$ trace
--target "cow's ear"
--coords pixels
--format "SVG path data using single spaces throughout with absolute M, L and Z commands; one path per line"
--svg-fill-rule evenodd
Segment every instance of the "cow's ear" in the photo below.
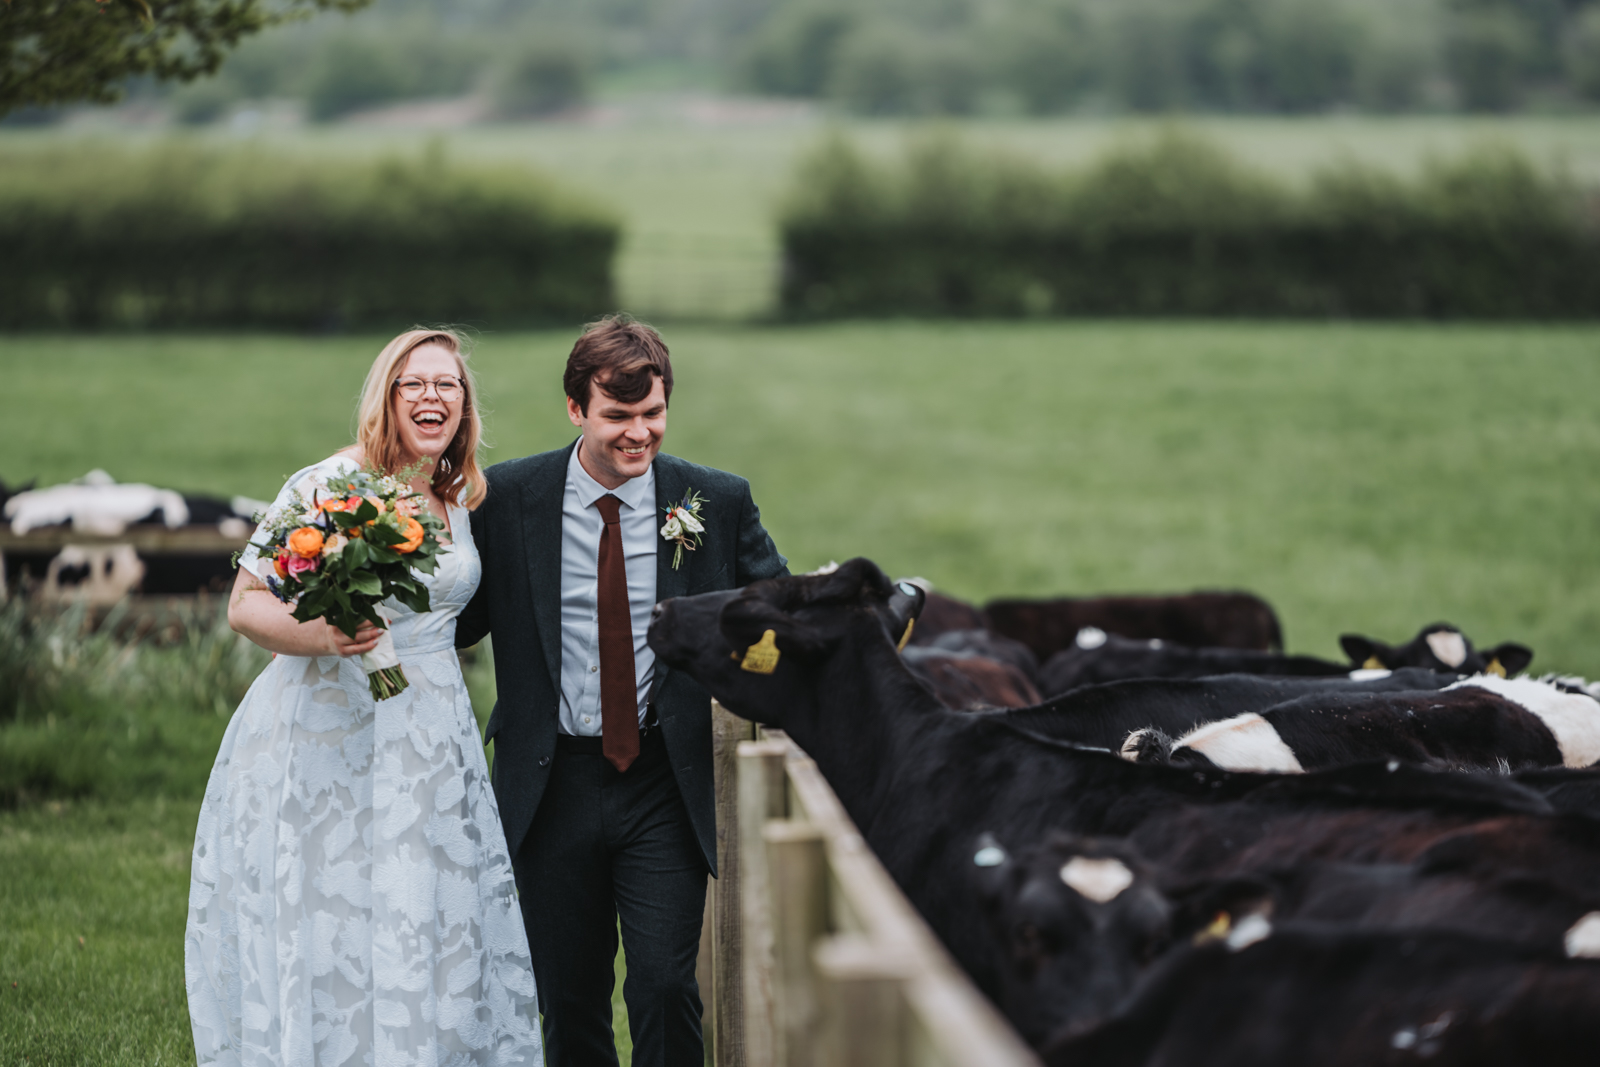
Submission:
M 911 637 L 915 624 L 926 604 L 926 594 L 924 590 L 911 582 L 903 580 L 895 583 L 888 602 L 889 628 L 900 650 L 904 650 Z
M 1489 673 L 1498 673 L 1506 677 L 1514 676 L 1525 671 L 1535 655 L 1532 650 L 1517 643 L 1508 642 L 1480 652 L 1486 663 L 1485 671 Z M 1501 670 L 1494 670 L 1497 664 Z
M 1344 634 L 1339 639 L 1341 647 L 1354 667 L 1367 669 L 1388 667 L 1386 652 L 1389 653 L 1389 646 L 1370 638 L 1357 634 Z
M 764 598 L 747 594 L 736 598 L 725 605 L 719 617 L 719 625 L 723 635 L 737 654 L 754 652 L 759 660 L 770 660 L 774 668 L 782 653 L 815 654 L 826 646 L 817 628 L 802 622 Z M 757 673 L 772 673 L 769 669 Z

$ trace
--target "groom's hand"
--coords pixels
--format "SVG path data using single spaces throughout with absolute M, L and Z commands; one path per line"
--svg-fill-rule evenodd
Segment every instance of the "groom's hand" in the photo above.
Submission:
M 383 631 L 368 621 L 363 621 L 358 628 L 354 638 L 347 637 L 344 633 L 324 620 L 318 620 L 325 630 L 325 637 L 329 654 L 340 656 L 356 656 L 372 650 L 376 645 Z

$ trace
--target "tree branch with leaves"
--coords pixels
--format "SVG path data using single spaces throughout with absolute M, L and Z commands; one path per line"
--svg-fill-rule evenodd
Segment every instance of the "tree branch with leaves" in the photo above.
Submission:
M 120 99 L 126 80 L 146 74 L 160 80 L 186 81 L 215 72 L 229 53 L 245 38 L 267 27 L 310 16 L 320 10 L 354 11 L 372 0 L 0 0 L 0 115 L 27 106 L 46 106 L 76 102 L 108 103 Z

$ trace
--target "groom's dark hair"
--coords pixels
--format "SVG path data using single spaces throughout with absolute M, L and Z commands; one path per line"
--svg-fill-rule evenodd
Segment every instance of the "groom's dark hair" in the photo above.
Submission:
M 586 416 L 592 384 L 617 401 L 629 404 L 639 402 L 651 393 L 654 377 L 661 377 L 666 399 L 669 403 L 673 385 L 673 376 L 667 345 L 653 328 L 624 314 L 604 317 L 588 325 L 571 350 L 563 377 L 565 391 Z

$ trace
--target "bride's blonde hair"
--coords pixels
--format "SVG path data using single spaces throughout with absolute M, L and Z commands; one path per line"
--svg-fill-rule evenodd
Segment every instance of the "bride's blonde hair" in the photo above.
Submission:
M 455 436 L 437 460 L 431 481 L 434 492 L 448 504 L 476 508 L 486 496 L 486 482 L 476 456 L 482 440 L 482 422 L 477 403 L 476 384 L 467 362 L 463 337 L 448 329 L 412 329 L 391 340 L 378 355 L 365 380 L 357 412 L 357 441 L 365 464 L 393 473 L 405 463 L 405 451 L 401 444 L 390 401 L 395 380 L 414 349 L 428 345 L 440 346 L 454 355 L 464 387 L 461 421 Z

